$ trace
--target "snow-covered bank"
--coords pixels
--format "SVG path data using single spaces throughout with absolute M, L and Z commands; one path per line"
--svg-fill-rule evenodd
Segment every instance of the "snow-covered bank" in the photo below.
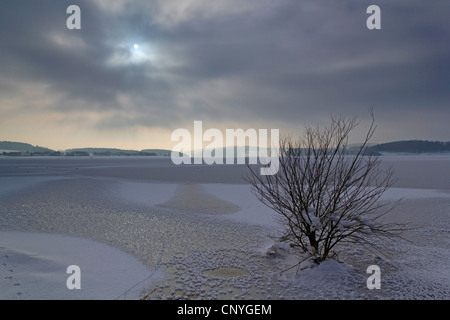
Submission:
M 159 270 L 152 270 L 141 263 L 131 256 L 115 248 L 99 243 L 84 239 L 59 235 L 16 232 L 0 232 L 0 299 L 136 299 L 142 297 L 144 292 L 151 289 L 164 278 L 163 272 Z M 80 266 L 80 277 L 81 289 L 68 289 L 66 283 L 71 274 L 66 273 L 67 268 L 72 265 Z

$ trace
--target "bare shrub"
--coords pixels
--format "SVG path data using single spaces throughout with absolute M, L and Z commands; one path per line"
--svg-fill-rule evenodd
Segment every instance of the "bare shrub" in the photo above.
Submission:
M 350 133 L 358 124 L 357 118 L 346 119 L 332 117 L 330 125 L 326 128 L 314 127 L 307 127 L 302 138 L 284 137 L 280 139 L 279 160 L 279 171 L 276 175 L 260 176 L 257 170 L 250 168 L 250 174 L 246 179 L 252 186 L 252 191 L 260 201 L 277 212 L 285 229 L 280 239 L 289 242 L 315 258 L 318 263 L 330 256 L 337 244 L 346 242 L 374 247 L 376 238 L 397 236 L 402 229 L 400 225 L 383 222 L 381 218 L 397 204 L 379 200 L 383 194 L 393 183 L 393 169 L 381 170 L 380 165 L 381 161 L 380 157 L 369 152 L 368 144 L 376 129 L 372 110 L 369 111 L 372 120 L 362 144 L 350 149 L 348 143 Z

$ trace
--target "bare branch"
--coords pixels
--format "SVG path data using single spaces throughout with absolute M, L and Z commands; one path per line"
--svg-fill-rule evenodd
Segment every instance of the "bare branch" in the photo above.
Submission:
M 303 136 L 296 140 L 289 136 L 280 138 L 280 157 L 278 174 L 270 176 L 260 176 L 258 171 L 250 166 L 250 173 L 246 180 L 251 184 L 253 192 L 260 201 L 275 211 L 286 228 L 283 238 L 290 241 L 305 252 L 318 257 L 319 261 L 327 258 L 338 243 L 348 242 L 375 246 L 373 238 L 397 236 L 402 229 L 399 225 L 382 224 L 381 218 L 393 209 L 398 204 L 379 201 L 385 191 L 391 187 L 393 182 L 393 169 L 382 170 L 380 166 L 381 158 L 368 153 L 368 144 L 376 129 L 373 109 L 369 109 L 371 120 L 362 144 L 350 151 L 348 144 L 350 132 L 359 124 L 356 117 L 349 119 L 331 117 L 331 125 L 325 128 L 313 127 L 306 127 Z

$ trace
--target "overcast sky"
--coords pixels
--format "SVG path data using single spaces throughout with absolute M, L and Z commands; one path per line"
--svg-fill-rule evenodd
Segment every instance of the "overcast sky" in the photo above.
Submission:
M 363 132 L 369 119 L 368 108 L 373 106 L 378 127 L 373 142 L 413 139 L 450 140 L 450 0 L 371 1 L 355 0 L 139 0 L 135 1 L 113 0 L 66 1 L 62 0 L 1 0 L 0 5 L 0 140 L 21 141 L 57 149 L 77 147 L 154 148 L 169 148 L 174 144 L 170 140 L 171 132 L 178 128 L 192 129 L 194 120 L 202 120 L 204 128 L 279 128 L 282 133 L 300 133 L 305 124 L 326 124 L 331 115 L 358 116 L 361 121 L 359 129 Z M 366 8 L 373 3 L 381 7 L 381 30 L 368 30 Z M 67 7 L 73 3 L 81 8 L 81 30 L 67 30 Z

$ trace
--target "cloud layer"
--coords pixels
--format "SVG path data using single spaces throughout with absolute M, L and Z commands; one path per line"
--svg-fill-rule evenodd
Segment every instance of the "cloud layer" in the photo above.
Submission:
M 382 11 L 382 30 L 367 30 L 366 25 L 368 2 L 352 0 L 337 1 L 315 0 L 300 1 L 234 0 L 212 1 L 204 0 L 142 1 L 105 0 L 83 1 L 46 1 L 3 0 L 0 6 L 0 137 L 4 140 L 22 140 L 51 147 L 98 145 L 117 147 L 162 147 L 170 144 L 170 131 L 180 127 L 190 128 L 196 119 L 212 127 L 277 128 L 292 133 L 308 123 L 323 123 L 332 115 L 358 116 L 363 120 L 368 117 L 367 108 L 373 106 L 380 129 L 376 136 L 379 141 L 416 138 L 450 140 L 448 121 L 450 117 L 450 47 L 448 43 L 450 29 L 448 1 L 411 0 L 407 2 L 377 1 Z M 73 3 L 81 7 L 82 30 L 67 30 L 66 25 L 66 8 Z M 132 48 L 135 43 L 139 44 L 139 50 Z M 61 133 L 55 138 L 55 130 Z

